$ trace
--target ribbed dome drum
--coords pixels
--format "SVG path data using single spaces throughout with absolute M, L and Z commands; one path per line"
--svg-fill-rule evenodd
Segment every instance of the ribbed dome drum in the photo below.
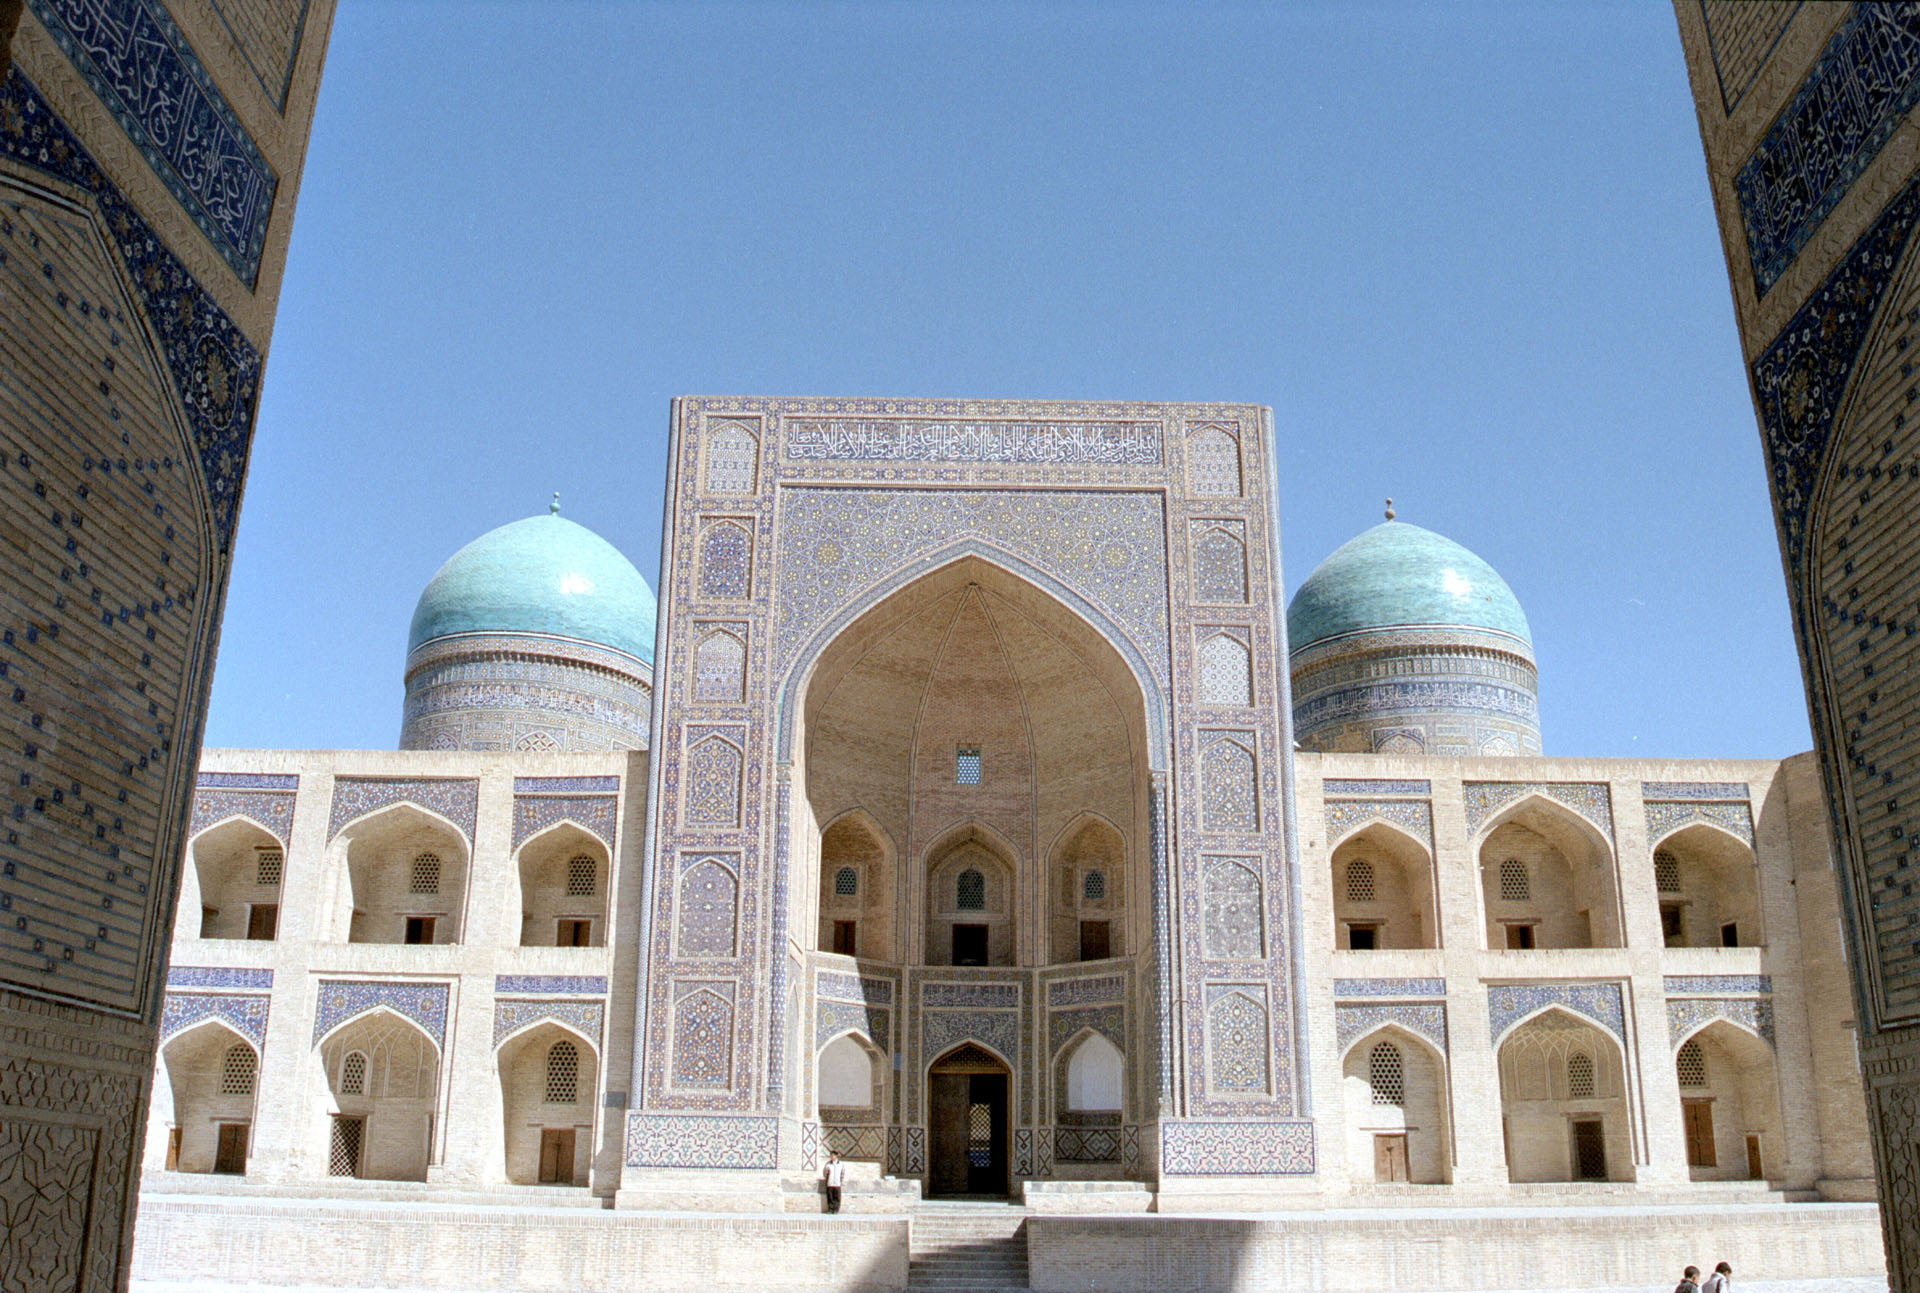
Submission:
M 647 746 L 656 601 L 644 578 L 620 552 L 595 533 L 553 513 L 502 525 L 461 548 L 441 567 L 422 593 L 410 625 L 401 749 L 603 751 Z
M 1508 585 L 1488 564 L 1458 543 L 1417 526 L 1390 520 L 1351 539 L 1326 559 L 1297 591 L 1288 612 L 1296 742 L 1305 750 L 1458 755 L 1540 753 L 1537 678 L 1527 619 Z

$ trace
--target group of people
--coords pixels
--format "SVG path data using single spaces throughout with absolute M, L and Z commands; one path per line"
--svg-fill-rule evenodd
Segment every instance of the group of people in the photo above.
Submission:
M 1731 1277 L 1732 1273 L 1730 1264 L 1724 1261 L 1717 1263 L 1712 1274 L 1701 1282 L 1699 1267 L 1691 1265 L 1685 1267 L 1682 1279 L 1673 1293 L 1731 1293 L 1732 1288 Z

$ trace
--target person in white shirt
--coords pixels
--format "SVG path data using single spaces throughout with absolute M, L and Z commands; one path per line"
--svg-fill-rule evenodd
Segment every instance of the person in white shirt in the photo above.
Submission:
M 1731 1276 L 1732 1272 L 1729 1262 L 1721 1261 L 1715 1267 L 1714 1271 L 1702 1284 L 1700 1293 L 1732 1293 Z
M 831 1152 L 823 1172 L 827 1202 L 826 1211 L 830 1214 L 839 1213 L 842 1187 L 844 1181 L 845 1165 L 839 1158 L 836 1152 Z

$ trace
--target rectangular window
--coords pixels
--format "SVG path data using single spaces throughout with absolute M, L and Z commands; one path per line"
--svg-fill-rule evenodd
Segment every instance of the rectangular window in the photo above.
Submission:
M 1352 950 L 1373 950 L 1378 947 L 1378 925 L 1370 923 L 1348 925 L 1348 947 Z
M 988 926 L 981 924 L 957 924 L 952 927 L 953 964 L 957 966 L 983 966 L 987 964 L 988 946 Z
M 981 784 L 982 774 L 981 749 L 977 746 L 959 746 L 956 753 L 956 784 L 977 786 Z
M 833 925 L 833 951 L 838 955 L 857 956 L 857 922 L 850 920 L 834 920 Z
M 1511 950 L 1526 950 L 1535 948 L 1535 932 L 1534 925 L 1529 923 L 1506 924 L 1506 947 Z
M 1722 925 L 1720 930 L 1721 938 L 1721 945 L 1725 947 L 1735 947 L 1740 946 L 1737 922 L 1727 922 Z
M 434 940 L 436 918 L 431 916 L 411 916 L 406 918 L 404 940 L 405 944 L 431 944 Z
M 1110 922 L 1102 920 L 1082 920 L 1080 924 L 1080 960 L 1086 961 L 1107 959 L 1110 955 Z
M 585 947 L 591 945 L 591 918 L 563 918 L 558 921 L 556 945 L 564 947 Z
M 272 941 L 276 938 L 278 903 L 257 903 L 250 906 L 247 934 L 247 939 L 253 941 Z
M 1668 947 L 1684 946 L 1684 936 L 1683 913 L 1681 907 L 1676 904 L 1661 904 L 1661 917 L 1664 942 Z
M 244 1175 L 246 1161 L 249 1124 L 245 1123 L 224 1123 L 219 1125 L 215 1161 L 213 1169 L 214 1174 Z

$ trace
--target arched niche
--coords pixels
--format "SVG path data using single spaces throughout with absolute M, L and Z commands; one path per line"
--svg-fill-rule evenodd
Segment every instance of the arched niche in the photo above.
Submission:
M 321 1175 L 424 1182 L 432 1153 L 438 1109 L 440 1054 L 434 1040 L 412 1020 L 380 1007 L 341 1024 L 321 1039 L 312 1053 L 316 1067 L 310 1145 Z
M 983 830 L 966 830 L 941 843 L 928 857 L 925 892 L 927 896 L 925 964 L 933 965 L 1011 966 L 1019 963 L 1018 930 L 1014 917 L 1017 864 L 1004 850 L 1004 843 Z
M 1507 1165 L 1512 1182 L 1630 1181 L 1634 1179 L 1632 1136 L 1629 1118 L 1624 1058 L 1617 1040 L 1595 1024 L 1554 1006 L 1511 1028 L 1500 1041 L 1497 1054 Z
M 1759 946 L 1765 942 L 1754 852 L 1747 844 L 1713 825 L 1697 822 L 1665 837 L 1654 846 L 1653 857 L 1665 945 L 1698 947 Z
M 598 1049 L 583 1035 L 549 1019 L 504 1039 L 497 1052 L 506 1178 L 514 1184 L 585 1186 L 589 1182 L 599 1070 Z
M 1051 912 L 1051 960 L 1057 963 L 1093 960 L 1126 955 L 1129 947 L 1126 840 L 1110 821 L 1092 814 L 1084 814 L 1069 825 L 1055 845 L 1049 862 L 1047 890 Z
M 994 842 L 986 847 L 1012 868 L 1008 935 L 1019 961 L 1042 964 L 1055 954 L 1055 898 L 1042 866 L 1078 819 L 1099 817 L 1120 836 L 1124 869 L 1109 889 L 1134 900 L 1110 939 L 1129 954 L 1142 946 L 1138 896 L 1146 891 L 1150 719 L 1134 647 L 1067 591 L 1009 558 L 957 551 L 948 562 L 922 574 L 903 575 L 861 594 L 802 650 L 784 686 L 782 746 L 794 749 L 792 820 L 819 833 L 799 840 L 792 856 L 811 871 L 794 874 L 788 892 L 804 896 L 796 921 L 830 949 L 832 884 L 821 836 L 849 812 L 862 812 L 895 855 L 890 956 L 951 963 L 951 923 L 935 915 L 944 899 L 930 887 L 955 823 L 974 824 Z
M 1495 949 L 1623 947 L 1617 880 L 1611 847 L 1595 828 L 1574 812 L 1540 796 L 1532 796 L 1501 815 L 1487 831 L 1480 846 L 1480 876 L 1488 947 Z
M 277 936 L 286 849 L 275 836 L 250 819 L 235 816 L 202 831 L 188 844 L 175 925 L 176 938 L 272 940 Z
M 1674 1052 L 1689 1173 L 1692 1180 L 1759 1180 L 1778 1173 L 1786 1157 L 1773 1048 L 1759 1036 L 1727 1020 L 1713 1020 L 1683 1040 Z
M 606 847 L 597 836 L 572 823 L 562 822 L 528 840 L 518 852 L 517 863 L 521 907 L 520 946 L 605 946 L 607 934 L 610 858 Z
M 1367 950 L 1436 947 L 1439 926 L 1434 898 L 1432 857 L 1421 843 L 1387 823 L 1375 821 L 1339 843 L 1330 857 L 1336 949 Z
M 1066 1178 L 1111 1176 L 1119 1167 L 1127 1101 L 1128 1066 L 1124 1054 L 1109 1038 L 1086 1028 L 1062 1046 L 1053 1063 L 1054 1153 L 1057 1174 Z
M 250 1151 L 259 1075 L 259 1052 L 252 1042 L 220 1020 L 207 1019 L 178 1033 L 161 1048 L 150 1148 L 157 1139 L 164 1169 L 183 1172 L 244 1175 Z
M 1445 1058 L 1426 1039 L 1390 1023 L 1365 1034 L 1348 1049 L 1342 1061 L 1342 1094 L 1350 1178 L 1359 1184 L 1441 1184 L 1449 1180 L 1451 1157 Z
M 869 813 L 852 809 L 829 824 L 820 838 L 818 946 L 820 950 L 879 960 L 896 960 L 893 913 L 896 883 L 896 864 L 891 841 Z
M 384 809 L 343 828 L 330 846 L 332 905 L 325 927 L 335 940 L 357 943 L 459 943 L 462 939 L 468 880 L 468 851 L 462 834 L 447 821 L 412 804 L 403 802 Z

